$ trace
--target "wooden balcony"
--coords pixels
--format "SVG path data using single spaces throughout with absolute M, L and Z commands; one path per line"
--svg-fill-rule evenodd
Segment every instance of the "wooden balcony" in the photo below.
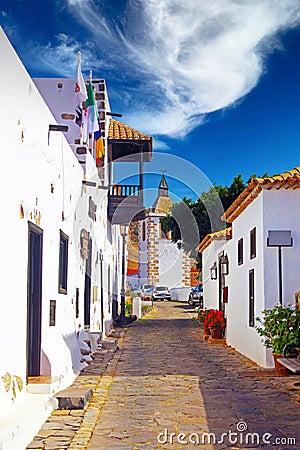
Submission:
M 110 188 L 108 202 L 108 215 L 113 224 L 125 224 L 134 221 L 141 220 L 145 215 L 143 201 L 143 191 L 139 185 L 120 185 L 116 184 L 118 185 L 114 185 Z
M 111 119 L 109 124 L 108 139 L 109 152 L 110 156 L 110 161 L 121 161 L 123 160 L 127 162 L 149 162 L 152 157 L 152 137 L 142 133 L 125 124 L 114 119 Z

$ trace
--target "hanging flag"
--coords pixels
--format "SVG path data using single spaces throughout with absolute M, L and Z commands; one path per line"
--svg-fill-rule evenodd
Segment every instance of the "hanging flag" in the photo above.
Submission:
M 87 93 L 86 108 L 85 106 L 83 117 L 83 142 L 87 142 L 90 133 L 93 133 L 99 130 L 98 115 L 97 105 L 96 103 L 92 85 L 90 81 L 89 83 Z
M 104 154 L 104 141 L 102 136 L 100 127 L 99 126 L 99 131 L 97 131 L 94 133 L 95 143 L 96 153 L 95 151 L 96 159 L 96 163 L 100 163 L 100 160 L 101 158 Z
M 74 105 L 76 114 L 75 121 L 78 126 L 82 126 L 82 102 L 86 101 L 87 97 L 87 93 L 85 84 L 83 76 L 81 71 L 80 56 L 80 51 L 78 54 L 78 65 L 77 78 L 75 86 L 75 88 Z

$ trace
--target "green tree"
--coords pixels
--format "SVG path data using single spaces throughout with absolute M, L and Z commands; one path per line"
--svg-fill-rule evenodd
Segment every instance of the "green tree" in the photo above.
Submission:
M 226 222 L 222 221 L 221 216 L 246 187 L 241 174 L 238 174 L 233 180 L 230 186 L 214 185 L 207 191 L 202 193 L 196 202 L 189 199 L 183 198 L 181 202 L 173 205 L 171 214 L 161 219 L 162 225 L 165 232 L 171 231 L 171 235 L 174 242 L 183 241 L 182 244 L 185 251 L 191 254 L 191 256 L 196 256 L 195 249 L 201 240 L 209 233 L 219 231 L 227 226 Z M 186 208 L 189 208 L 195 220 L 197 230 L 190 233 L 185 232 L 183 237 L 183 232 L 185 227 L 181 225 L 181 219 L 183 223 L 190 222 L 186 217 Z M 197 266 L 201 269 L 201 255 L 197 255 Z

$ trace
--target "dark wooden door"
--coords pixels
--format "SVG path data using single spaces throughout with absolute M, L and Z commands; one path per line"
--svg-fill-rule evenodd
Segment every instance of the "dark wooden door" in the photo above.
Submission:
M 86 261 L 85 281 L 84 292 L 84 325 L 89 327 L 90 323 L 90 319 L 91 297 L 91 285 L 92 253 L 92 241 L 89 237 L 88 250 L 88 257 Z
M 29 246 L 28 247 L 28 285 L 27 308 L 27 377 L 40 375 L 41 345 L 41 326 L 42 304 L 42 264 L 43 242 L 43 230 L 29 222 L 28 237 Z
M 250 327 L 254 327 L 255 316 L 254 311 L 255 294 L 254 281 L 254 269 L 253 269 L 249 271 L 249 325 Z

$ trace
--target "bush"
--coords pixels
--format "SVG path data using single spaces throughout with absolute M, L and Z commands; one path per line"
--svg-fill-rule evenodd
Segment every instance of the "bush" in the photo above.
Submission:
M 125 300 L 125 315 L 130 316 L 132 315 L 132 301 L 130 300 Z
M 285 345 L 290 344 L 300 344 L 300 310 L 296 310 L 279 305 L 269 309 L 262 310 L 263 317 L 257 317 L 256 320 L 260 325 L 256 326 L 256 329 L 259 335 L 263 337 L 263 341 L 266 348 L 271 348 L 274 354 L 282 355 Z

